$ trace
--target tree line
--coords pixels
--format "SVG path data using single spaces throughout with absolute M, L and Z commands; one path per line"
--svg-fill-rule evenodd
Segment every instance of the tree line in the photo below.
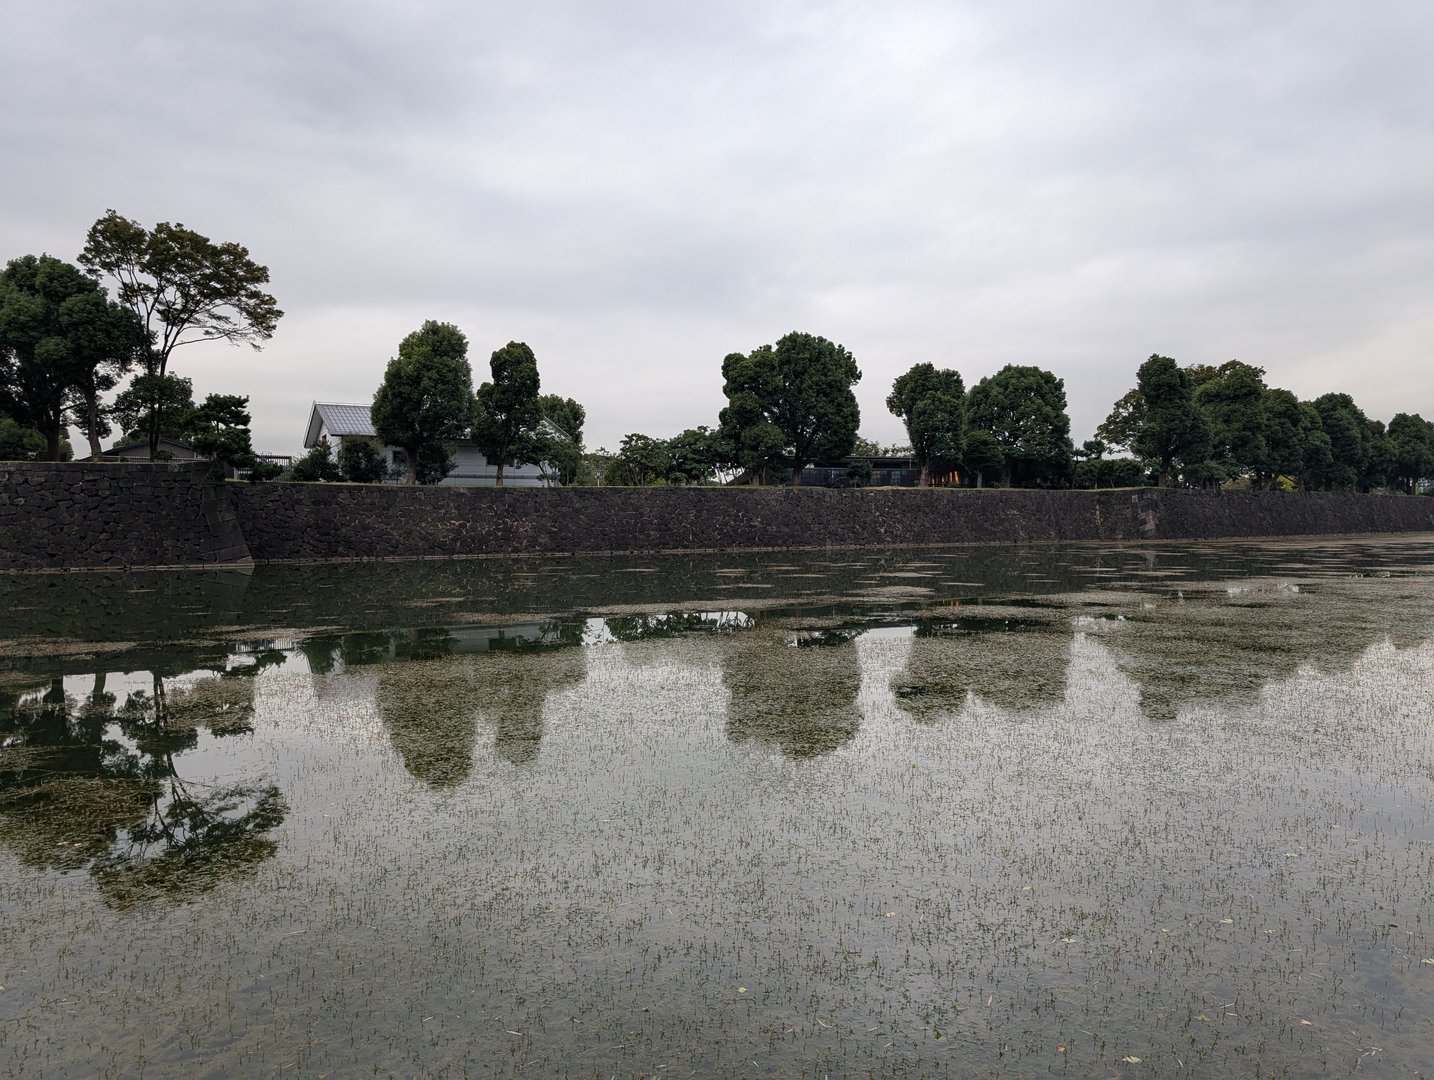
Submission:
M 147 441 L 151 458 L 158 458 L 161 439 L 179 439 L 215 463 L 216 469 L 250 468 L 262 475 L 251 445 L 247 396 L 212 394 L 196 404 L 191 381 L 167 370 L 174 352 L 183 345 L 217 340 L 259 348 L 270 339 L 283 313 L 265 290 L 269 273 L 235 242 L 216 243 L 181 224 L 160 223 L 151 230 L 110 210 L 89 229 L 77 266 L 46 254 L 13 258 L 0 273 L 0 456 L 58 460 L 70 453 L 64 434 L 71 423 L 85 433 L 93 460 L 101 458 L 101 442 L 117 425 L 128 438 Z M 131 381 L 112 401 L 105 397 L 127 378 Z M 110 299 L 103 280 L 114 283 L 117 297 Z
M 881 448 L 858 435 L 859 411 L 852 388 L 862 375 L 849 351 L 822 338 L 793 332 L 774 345 L 728 355 L 723 362 L 725 406 L 715 428 L 700 426 L 668 439 L 629 433 L 616 451 L 591 455 L 595 481 L 615 484 L 696 483 L 734 478 L 760 484 L 782 479 L 796 486 L 804 466 L 860 454 L 908 456 L 917 468 L 919 485 L 946 484 L 1093 488 L 1143 485 L 1213 487 L 1234 483 L 1261 489 L 1396 490 L 1413 494 L 1434 477 L 1434 425 L 1415 413 L 1398 413 L 1387 425 L 1364 414 L 1348 394 L 1333 392 L 1303 403 L 1290 391 L 1265 385 L 1263 369 L 1240 362 L 1182 367 L 1170 358 L 1153 354 L 1137 371 L 1136 386 L 1118 400 L 1092 440 L 1073 446 L 1063 380 L 1038 366 L 1008 365 L 967 390 L 959 371 L 919 362 L 895 380 L 885 404 L 906 426 L 908 446 Z M 847 470 L 850 482 L 861 482 L 860 461 Z

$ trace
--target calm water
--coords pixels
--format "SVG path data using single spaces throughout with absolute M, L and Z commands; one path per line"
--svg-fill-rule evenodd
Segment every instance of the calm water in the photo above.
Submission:
M 595 558 L 291 568 L 227 574 L 0 576 L 0 1076 L 1431 1076 L 1434 1036 L 1434 536 L 1399 540 L 1153 548 L 1023 548 L 644 559 Z

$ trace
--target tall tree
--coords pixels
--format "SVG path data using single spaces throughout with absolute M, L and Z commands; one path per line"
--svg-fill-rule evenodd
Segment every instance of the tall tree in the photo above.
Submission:
M 1137 387 L 1141 396 L 1141 420 L 1131 447 L 1137 454 L 1156 463 L 1156 485 L 1164 486 L 1176 461 L 1186 466 L 1201 463 L 1209 453 L 1209 437 L 1207 425 L 1192 398 L 1189 375 L 1171 358 L 1153 354 L 1137 371 Z
M 736 352 L 728 354 L 723 361 L 724 394 L 729 401 L 719 414 L 719 432 L 727 464 L 746 473 L 752 483 L 765 484 L 771 472 L 780 467 L 784 456 L 784 436 L 769 415 L 770 405 L 782 392 L 774 352 L 770 345 L 764 345 L 747 354 Z
M 70 407 L 83 401 L 82 418 L 90 439 L 92 454 L 98 457 L 102 419 L 99 392 L 112 387 L 143 345 L 143 336 L 131 314 L 106 298 L 103 289 L 77 267 L 50 256 L 26 256 L 12 260 L 0 274 L 0 407 L 46 437 L 46 458 L 57 461 Z
M 1317 398 L 1312 404 L 1319 416 L 1322 428 L 1330 443 L 1331 462 L 1324 479 L 1326 489 L 1355 487 L 1363 474 L 1369 459 L 1371 435 L 1367 418 L 1347 393 L 1328 393 Z
M 162 437 L 185 441 L 190 435 L 190 417 L 195 407 L 192 390 L 192 380 L 181 376 L 142 373 L 135 376 L 128 387 L 115 398 L 110 411 L 128 440 L 144 438 L 149 441 L 151 456 L 158 452 L 158 442 Z
M 464 437 L 471 421 L 473 409 L 472 376 L 467 357 L 467 339 L 455 325 L 429 320 L 401 341 L 397 356 L 389 361 L 383 381 L 375 394 L 371 416 L 376 435 L 386 444 L 403 449 L 407 460 L 407 484 L 418 483 L 422 462 L 438 466 L 426 471 L 425 480 L 436 483 L 452 467 L 442 468 L 442 463 L 451 461 L 444 443 Z
M 951 369 L 937 369 L 930 363 L 918 363 L 896 379 L 886 401 L 889 410 L 903 420 L 920 471 L 919 486 L 930 486 L 932 462 L 937 460 L 955 462 L 961 459 L 964 444 L 965 406 L 964 384 L 959 373 Z
M 1047 371 L 1031 366 L 1008 365 L 994 375 L 982 379 L 969 393 L 967 405 L 967 428 L 972 431 L 985 431 L 993 437 L 1002 450 L 1002 484 L 1009 487 L 1018 473 L 1030 478 L 1038 476 L 1048 480 L 1068 474 L 1073 449 L 1063 381 Z
M 543 422 L 538 436 L 539 444 L 536 450 L 537 460 L 548 464 L 555 472 L 559 483 L 565 486 L 573 484 L 581 465 L 584 451 L 583 432 L 586 416 L 585 408 L 574 399 L 552 394 L 538 396 L 538 404 Z
M 530 347 L 523 342 L 510 342 L 492 354 L 490 365 L 492 380 L 484 383 L 477 389 L 472 425 L 472 438 L 489 462 L 496 466 L 496 487 L 503 487 L 504 466 L 535 463 L 541 450 L 540 427 L 543 417 L 540 401 L 540 380 L 536 359 Z
M 862 376 L 851 353 L 840 345 L 816 335 L 794 331 L 781 338 L 774 347 L 763 346 L 745 357 L 735 353 L 723 360 L 724 390 L 730 404 L 721 413 L 722 437 L 731 444 L 744 467 L 765 471 L 778 451 L 791 462 L 791 485 L 798 486 L 802 469 L 814 461 L 838 458 L 848 454 L 857 436 L 860 412 L 852 388 Z
M 1392 477 L 1407 494 L 1418 494 L 1420 480 L 1434 477 L 1434 426 L 1417 414 L 1399 413 L 1392 418 L 1386 431 L 1393 448 Z
M 1212 377 L 1203 382 L 1192 395 L 1204 415 L 1211 436 L 1211 454 L 1228 476 L 1259 475 L 1267 470 L 1268 447 L 1266 437 L 1264 369 L 1233 360 L 1220 366 Z
M 247 396 L 211 394 L 190 414 L 190 443 L 198 453 L 210 459 L 213 464 L 212 473 L 218 477 L 224 477 L 229 469 L 252 469 L 258 460 L 252 446 Z
M 181 224 L 161 222 L 151 231 L 109 209 L 88 231 L 86 244 L 77 261 L 93 274 L 111 277 L 117 284 L 119 302 L 133 311 L 142 324 L 150 345 L 144 359 L 147 374 L 166 375 L 170 356 L 177 347 L 201 341 L 224 341 L 234 345 L 248 344 L 257 350 L 270 339 L 283 313 L 265 288 L 269 280 L 268 268 L 252 261 L 246 248 L 234 242 L 217 243 Z M 157 447 L 158 435 L 151 426 L 151 452 Z

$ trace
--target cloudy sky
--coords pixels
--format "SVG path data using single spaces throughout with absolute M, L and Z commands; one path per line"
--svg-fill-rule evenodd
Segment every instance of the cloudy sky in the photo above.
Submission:
M 883 405 L 894 377 L 921 360 L 960 370 L 968 385 L 1010 363 L 1045 366 L 1065 380 L 1076 442 L 1088 437 L 1152 351 L 1189 363 L 1244 359 L 1303 397 L 1348 390 L 1372 417 L 1434 408 L 1434 3 L 1279 0 L 1163 3 L 1156 0 L 682 3 L 673 0 L 349 1 L 55 0 L 8 9 L 0 56 L 11 92 L 0 126 L 6 161 L 0 210 L 0 259 L 41 251 L 73 260 L 91 223 L 110 207 L 147 225 L 170 220 L 250 248 L 286 315 L 263 352 L 201 344 L 178 352 L 172 370 L 193 378 L 196 391 L 250 394 L 258 449 L 297 450 L 312 400 L 368 402 L 400 338 L 432 317 L 466 332 L 478 380 L 492 351 L 514 338 L 535 348 L 545 391 L 576 397 L 588 408 L 587 444 L 612 446 L 630 430 L 661 436 L 717 419 L 722 357 L 803 329 L 844 343 L 859 360 L 863 434 L 889 443 L 905 436 Z

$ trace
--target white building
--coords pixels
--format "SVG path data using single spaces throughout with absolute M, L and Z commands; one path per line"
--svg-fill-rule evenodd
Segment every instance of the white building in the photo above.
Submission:
M 334 403 L 314 403 L 304 438 L 304 449 L 310 449 L 325 438 L 338 450 L 345 438 L 375 439 L 369 405 Z M 439 483 L 449 486 L 495 486 L 497 470 L 473 444 L 464 439 L 450 443 L 455 462 L 454 469 Z M 557 481 L 540 465 L 505 466 L 503 485 L 516 487 L 557 486 Z M 407 471 L 406 454 L 401 448 L 386 446 L 382 448 L 391 482 L 401 482 Z

